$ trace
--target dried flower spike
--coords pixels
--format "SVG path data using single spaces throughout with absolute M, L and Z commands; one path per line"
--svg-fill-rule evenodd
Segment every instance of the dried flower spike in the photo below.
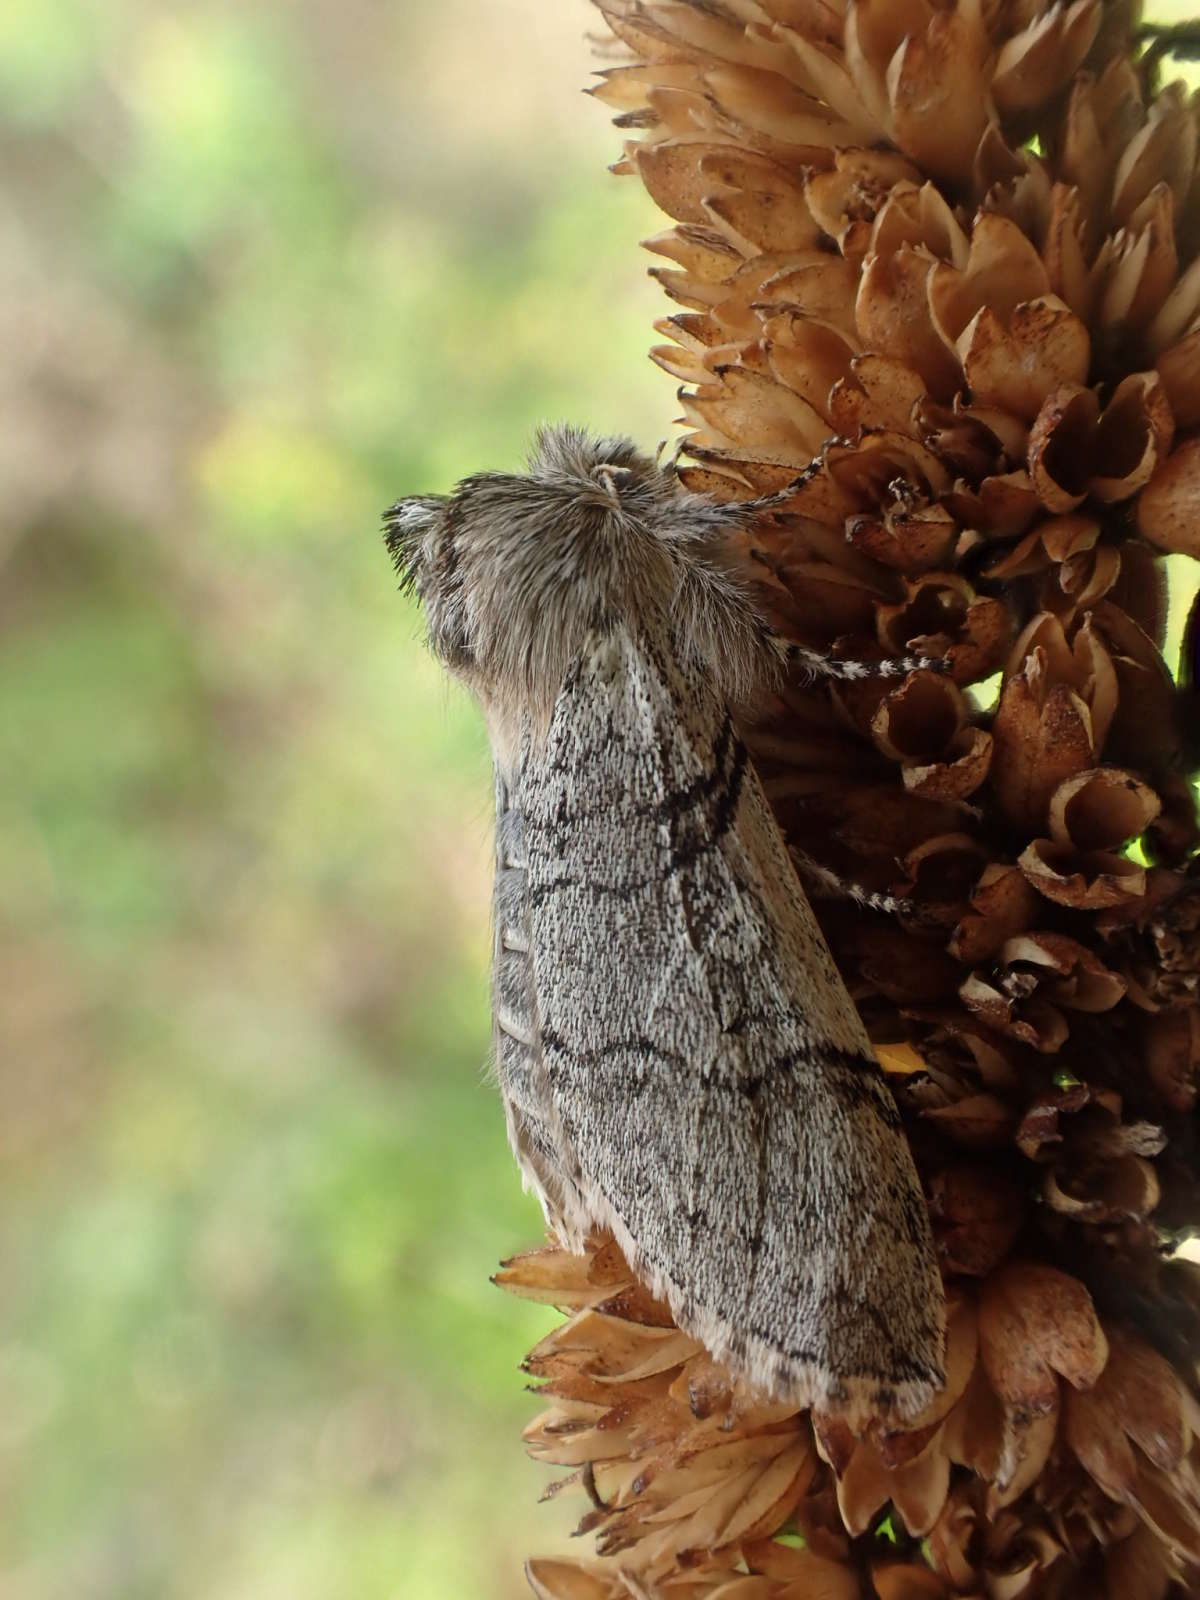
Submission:
M 1169 1246 L 1200 1219 L 1192 1117 L 1200 1074 L 1200 964 L 1194 660 L 1178 688 L 1163 661 L 1162 551 L 1200 557 L 1200 117 L 1165 62 L 1195 50 L 1196 28 L 1142 29 L 1127 5 L 1003 0 L 596 0 L 614 44 L 597 89 L 627 138 L 616 171 L 639 177 L 673 225 L 649 243 L 671 305 L 654 358 L 681 382 L 683 482 L 727 502 L 787 492 L 742 550 L 747 580 L 778 627 L 814 649 L 946 657 L 950 674 L 895 684 L 782 686 L 746 738 L 792 849 L 864 896 L 815 902 L 828 940 L 889 1078 L 928 1203 L 950 1308 L 946 1390 L 906 1425 L 767 1406 L 679 1331 L 605 1239 L 576 1259 L 548 1249 L 512 1263 L 504 1279 L 573 1313 L 531 1359 L 549 1408 L 529 1432 L 534 1452 L 565 1465 L 600 1560 L 532 1564 L 534 1591 L 563 1600 L 719 1595 L 724 1600 L 938 1596 L 1128 1600 L 1200 1593 L 1200 1509 L 1194 1356 L 1200 1345 L 1200 1284 Z

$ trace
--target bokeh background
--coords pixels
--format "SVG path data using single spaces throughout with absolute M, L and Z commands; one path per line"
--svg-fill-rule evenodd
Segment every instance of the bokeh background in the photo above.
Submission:
M 54 0 L 5 0 L 0 7 L 0 1441 L 0 1600 L 500 1600 L 523 1593 L 522 1556 L 563 1541 L 571 1508 L 533 1504 L 546 1476 L 525 1461 L 515 1436 L 533 1408 L 516 1367 L 548 1319 L 489 1287 L 496 1259 L 540 1235 L 538 1208 L 520 1193 L 486 1059 L 490 771 L 479 720 L 422 652 L 417 614 L 397 593 L 378 532 L 381 510 L 402 492 L 445 489 L 468 469 L 516 466 L 536 421 L 564 417 L 657 443 L 673 415 L 672 385 L 643 355 L 661 300 L 634 242 L 660 226 L 639 188 L 604 174 L 619 145 L 601 107 L 579 96 L 591 68 L 586 0 Z
M 417 613 L 399 597 L 378 529 L 383 508 L 403 492 L 444 489 L 469 469 L 517 466 L 536 421 L 564 416 L 657 442 L 672 416 L 672 384 L 643 355 L 658 296 L 634 242 L 658 226 L 639 188 L 604 172 L 620 150 L 603 108 L 580 94 L 590 71 L 585 0 L 286 0 L 277 4 L 6 0 L 0 7 L 0 1231 L 0 1595 L 5 1600 L 376 1600 L 521 1595 L 523 1555 L 560 1539 L 570 1510 L 535 1506 L 547 1475 L 526 1462 L 516 1436 L 533 1409 L 517 1365 L 547 1318 L 489 1286 L 498 1258 L 541 1237 L 539 1210 L 520 1190 L 494 1089 L 485 1082 L 491 780 L 477 715 L 423 654 Z

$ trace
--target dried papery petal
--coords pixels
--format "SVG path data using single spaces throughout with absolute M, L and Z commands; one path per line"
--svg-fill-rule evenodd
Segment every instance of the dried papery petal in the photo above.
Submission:
M 807 644 L 831 643 L 844 639 L 850 645 L 846 654 L 859 659 L 870 652 L 869 644 L 850 644 L 851 640 L 869 638 L 871 615 L 876 603 L 876 590 L 853 574 L 823 562 L 788 561 L 779 563 L 779 575 L 787 585 L 789 592 L 787 603 L 782 609 L 783 631 L 790 639 Z
M 866 983 L 898 1005 L 930 1005 L 953 994 L 960 974 L 956 964 L 936 945 L 916 941 L 902 929 L 875 922 L 857 927 L 851 936 L 834 934 L 835 947 L 849 957 L 852 951 L 856 969 Z
M 937 1572 L 952 1585 L 955 1593 L 967 1592 L 976 1575 L 976 1566 L 972 1558 L 978 1546 L 977 1533 L 980 1515 L 971 1497 L 972 1485 L 959 1484 L 953 1488 L 927 1542 L 930 1561 Z
M 933 12 L 924 31 L 906 34 L 887 64 L 886 81 L 891 139 L 902 151 L 927 171 L 952 183 L 965 181 L 970 175 L 973 153 L 993 112 L 985 68 L 991 51 L 979 7 L 962 2 L 955 10 Z
M 701 170 L 702 159 L 709 154 L 734 159 L 738 154 L 734 149 L 717 144 L 679 140 L 668 140 L 656 144 L 632 143 L 627 147 L 627 155 L 655 203 L 669 216 L 680 222 L 703 225 L 708 221 L 702 201 L 719 186 Z M 760 187 L 768 189 L 793 187 L 785 171 L 765 157 L 754 157 L 750 164 Z
M 749 1438 L 714 1444 L 698 1457 L 679 1458 L 643 1475 L 644 1484 L 626 1511 L 609 1521 L 599 1542 L 602 1553 L 622 1552 L 622 1564 L 651 1577 L 673 1568 L 687 1551 L 724 1551 L 741 1538 L 760 1538 L 779 1530 L 810 1482 L 817 1463 L 810 1444 L 804 1436 L 760 1434 Z
M 1100 1089 L 1085 1083 L 1074 1083 L 1068 1086 L 1045 1091 L 1027 1108 L 1014 1139 L 1017 1148 L 1031 1161 L 1048 1162 L 1058 1159 L 1067 1136 L 1074 1131 L 1070 1125 L 1073 1119 L 1090 1118 L 1093 1125 L 1098 1122 L 1109 1128 L 1119 1123 L 1121 1112 L 1121 1097 L 1111 1090 Z
M 1045 1054 L 1060 1049 L 1070 1031 L 1062 1011 L 1111 1011 L 1125 992 L 1123 981 L 1079 942 L 1060 933 L 1025 933 L 1006 940 L 998 956 L 998 971 L 992 976 L 975 972 L 957 990 L 964 1003 L 980 1020 Z
M 1022 871 L 1016 866 L 996 862 L 988 864 L 972 892 L 970 899 L 971 910 L 961 918 L 951 937 L 948 948 L 957 959 L 970 966 L 997 954 L 1005 941 L 1030 925 L 1036 916 L 1037 901 L 1035 893 Z
M 1037 997 L 1029 998 L 1007 992 L 981 973 L 975 971 L 960 985 L 958 994 L 969 1011 L 987 1025 L 1042 1054 L 1052 1054 L 1060 1049 L 1069 1035 L 1068 1023 L 1058 1008 Z M 1004 1101 L 999 1103 L 992 1123 L 1006 1140 L 1016 1122 Z
M 1048 294 L 1016 306 L 1005 324 L 989 305 L 981 308 L 958 337 L 956 347 L 967 383 L 976 402 L 997 406 L 1033 423 L 1038 415 L 1048 388 L 1081 383 L 1087 376 L 1091 343 L 1084 323 L 1058 297 Z
M 1070 512 L 1085 499 L 1092 474 L 1093 438 L 1100 411 L 1099 401 L 1093 391 L 1076 385 L 1064 385 L 1054 390 L 1042 404 L 1030 435 L 1028 468 L 1034 488 L 1043 505 L 1052 512 Z
M 824 465 L 835 481 L 863 507 L 876 506 L 909 510 L 920 507 L 949 486 L 950 478 L 943 462 L 921 442 L 906 434 L 880 429 L 869 434 L 853 447 L 839 440 L 831 443 L 824 452 Z
M 920 179 L 920 171 L 898 154 L 883 150 L 847 149 L 835 152 L 833 170 L 814 173 L 807 180 L 805 192 L 809 210 L 826 234 L 837 240 L 845 255 L 854 254 L 847 247 L 848 237 L 865 228 L 864 248 L 869 239 L 874 218 L 895 185 Z
M 865 259 L 856 305 L 856 328 L 864 345 L 912 368 L 920 377 L 929 393 L 939 400 L 950 400 L 962 381 L 960 365 L 935 328 L 931 318 L 926 287 L 935 259 L 925 248 L 904 245 L 892 255 L 871 254 Z
M 876 1444 L 867 1438 L 850 1442 L 850 1451 L 814 1418 L 818 1445 L 824 1457 L 835 1464 L 838 1508 L 844 1525 L 851 1535 L 861 1535 L 890 1500 L 911 1534 L 924 1533 L 933 1524 L 948 1487 L 950 1464 L 933 1439 L 915 1458 L 891 1467 L 886 1465 Z
M 961 396 L 957 396 L 951 406 L 941 405 L 924 396 L 920 399 L 914 413 L 920 436 L 948 465 L 953 472 L 973 481 L 995 476 L 998 468 L 1024 459 L 1028 438 L 1027 428 L 1005 410 L 979 405 L 965 405 Z
M 1129 229 L 1112 236 L 1106 251 L 1097 258 L 1095 276 L 1102 281 L 1095 319 L 1111 340 L 1128 340 L 1133 332 L 1150 323 L 1163 304 L 1175 282 L 1178 268 L 1174 223 L 1174 204 L 1167 186 L 1159 184 L 1139 210 Z
M 1057 844 L 1047 839 L 1033 840 L 1021 855 L 1018 862 L 1029 883 L 1047 899 L 1075 910 L 1094 911 L 1104 909 L 1141 896 L 1145 887 L 1145 873 L 1138 863 L 1112 853 L 1079 851 L 1069 844 Z
M 1143 1469 L 1139 1477 L 1135 1507 L 1139 1515 L 1155 1532 L 1168 1549 L 1193 1571 L 1200 1562 L 1200 1514 L 1197 1509 L 1194 1482 L 1189 1482 L 1190 1474 L 1167 1474 L 1152 1467 Z
M 830 391 L 851 372 L 856 347 L 839 330 L 797 313 L 787 312 L 767 320 L 763 326 L 763 341 L 771 371 L 778 380 L 788 386 L 828 422 L 830 418 Z
M 948 347 L 954 348 L 966 328 L 982 308 L 988 308 L 1003 327 L 1008 325 L 1019 306 L 1048 294 L 1050 285 L 1037 250 L 1016 225 L 1003 216 L 982 212 L 977 218 L 971 239 L 968 261 L 962 270 L 946 262 L 936 262 L 927 279 L 927 290 L 933 323 Z
M 701 203 L 702 209 L 715 231 L 743 256 L 797 252 L 814 248 L 820 240 L 820 227 L 812 215 L 802 191 L 778 187 L 773 189 L 728 189 L 707 196 Z
M 847 520 L 846 537 L 855 549 L 884 565 L 908 575 L 912 575 L 943 566 L 952 554 L 959 532 L 958 522 L 943 506 L 927 506 L 912 511 L 888 508 L 882 516 L 857 515 Z
M 963 1094 L 962 1098 L 923 1111 L 922 1115 L 943 1136 L 966 1150 L 1001 1150 L 1011 1140 L 1016 1119 L 1010 1106 L 995 1094 Z
M 1088 483 L 1089 493 L 1104 502 L 1124 501 L 1148 483 L 1159 462 L 1166 459 L 1174 436 L 1174 422 L 1162 383 L 1157 373 L 1137 373 L 1124 378 L 1101 415 L 1093 443 L 1095 469 Z
M 786 44 L 794 54 L 797 71 L 804 86 L 817 94 L 841 116 L 856 127 L 858 136 L 853 143 L 866 147 L 882 142 L 880 136 L 883 130 L 879 117 L 887 114 L 878 95 L 864 95 L 862 85 L 854 80 L 848 40 L 845 56 L 839 44 L 818 35 L 810 40 L 802 30 L 788 27 L 775 27 L 771 33 Z
M 818 453 L 830 430 L 822 417 L 796 394 L 772 378 L 734 366 L 722 365 L 713 373 L 718 382 L 680 396 L 687 419 L 700 429 L 702 442 L 720 445 L 737 445 L 759 438 L 770 447 L 780 447 L 810 458 Z
M 1013 1503 L 1035 1482 L 1047 1464 L 1059 1427 L 1059 1397 L 1056 1391 L 1054 1399 L 1045 1410 L 1029 1409 L 1023 1404 L 1005 1407 L 1000 1451 L 994 1475 L 988 1489 L 985 1508 L 993 1519 L 1000 1509 Z M 1025 1557 L 1018 1568 L 1022 1576 L 1038 1563 Z M 1024 1592 L 1020 1587 L 1014 1593 Z
M 881 642 L 895 653 L 916 649 L 927 655 L 947 657 L 954 680 L 969 683 L 994 671 L 1004 659 L 1011 635 L 1011 621 L 1005 605 L 991 597 L 978 595 L 965 579 L 952 573 L 930 573 L 905 583 L 907 599 L 899 605 L 877 605 L 875 626 Z
M 830 416 L 844 439 L 869 441 L 864 435 L 880 431 L 901 437 L 912 433 L 912 422 L 916 409 L 925 397 L 924 385 L 914 371 L 903 363 L 873 353 L 856 356 L 852 363 L 850 376 L 835 387 L 830 396 Z M 946 478 L 944 464 L 937 459 L 935 471 L 939 482 Z
M 492 1281 L 509 1293 L 566 1309 L 592 1307 L 635 1280 L 616 1243 L 608 1239 L 581 1255 L 561 1248 L 542 1246 L 525 1251 L 503 1261 Z
M 1040 984 L 1042 990 L 1055 1004 L 1074 1010 L 1090 1012 L 1110 1010 L 1124 994 L 1124 983 L 1083 945 L 1065 935 L 1044 931 L 1020 934 L 1007 941 L 1000 952 L 1000 961 L 1017 975 L 1023 970 Z
M 1200 423 L 1200 327 L 1186 334 L 1157 357 L 1155 366 L 1161 381 L 1177 427 L 1181 429 L 1193 429 Z
M 768 1600 L 787 1600 L 807 1594 L 826 1600 L 859 1600 L 860 1592 L 857 1576 L 850 1567 L 811 1548 L 797 1549 L 775 1544 L 769 1551 L 761 1543 L 743 1546 L 744 1557 L 757 1582 L 769 1582 Z M 740 1595 L 721 1593 L 712 1600 L 742 1600 Z
M 622 1593 L 619 1581 L 602 1571 L 589 1571 L 583 1564 L 572 1561 L 554 1561 L 543 1559 L 528 1562 L 525 1570 L 528 1583 L 537 1600 L 613 1600 Z
M 1138 500 L 1136 516 L 1139 534 L 1159 548 L 1200 558 L 1200 437 L 1184 441 L 1156 470 Z
M 966 262 L 970 245 L 953 211 L 932 184 L 906 184 L 902 182 L 893 187 L 870 227 L 869 249 L 873 253 L 888 257 L 904 245 L 922 248 L 939 261 Z
M 1139 1524 L 1135 1532 L 1111 1547 L 1106 1556 L 1104 1600 L 1127 1600 L 1135 1595 L 1141 1600 L 1165 1600 L 1172 1583 L 1182 1578 L 1182 1569 L 1146 1524 Z
M 789 829 L 837 841 L 839 845 L 867 863 L 882 859 L 894 872 L 895 862 L 930 839 L 956 831 L 963 821 L 957 807 L 906 793 L 900 786 L 873 781 L 841 781 L 837 786 L 812 794 L 801 810 L 786 819 Z
M 1045 1415 L 1053 1409 L 1058 1395 L 1057 1373 L 1076 1390 L 1091 1389 L 1103 1372 L 1108 1354 L 1108 1343 L 1087 1290 L 1079 1281 L 1052 1267 L 1031 1261 L 1018 1261 L 1001 1268 L 982 1286 L 979 1310 L 980 1359 L 990 1385 L 1005 1407 Z
M 981 1481 L 962 1486 L 981 1514 L 984 1507 L 987 1483 L 994 1479 L 1001 1455 L 1005 1418 L 1004 1407 L 989 1383 L 982 1362 L 977 1362 L 964 1396 L 948 1417 L 943 1431 L 943 1447 L 952 1462 L 966 1468 Z M 965 1534 L 968 1518 L 960 1512 L 959 1527 Z
M 1025 576 L 1044 571 L 1048 567 L 1093 551 L 1100 536 L 1100 524 L 1095 518 L 1079 513 L 1043 519 L 1016 544 L 984 568 L 984 575 L 992 579 Z
M 944 1271 L 983 1278 L 1007 1258 L 1023 1223 L 1024 1197 L 1022 1185 L 1015 1176 L 1001 1168 L 978 1164 L 957 1164 L 938 1171 L 927 1188 L 940 1266 Z
M 680 483 L 693 492 L 724 503 L 753 497 L 753 485 L 741 474 L 733 470 L 720 470 L 716 468 L 684 464 L 677 469 Z
M 928 762 L 943 754 L 967 722 L 967 708 L 961 692 L 952 682 L 929 673 L 914 673 L 898 688 L 884 696 L 872 720 L 873 738 L 880 751 L 896 761 L 916 763 Z
M 941 501 L 964 527 L 974 530 L 981 539 L 987 540 L 1012 538 L 1023 534 L 1041 513 L 1042 509 L 1027 473 L 1023 468 L 1015 473 L 989 474 L 975 489 L 960 477 Z
M 855 314 L 856 270 L 852 264 L 839 258 L 817 252 L 814 258 L 779 267 L 768 275 L 753 299 L 746 293 L 737 305 L 722 303 L 716 309 L 716 315 L 727 321 L 739 310 L 746 319 L 742 324 L 752 330 L 754 325 L 747 320 L 750 315 L 760 318 L 791 309 L 839 328 L 852 339 L 856 332 Z
M 1094 748 L 1097 755 L 1108 753 L 1110 732 L 1120 706 L 1120 680 L 1112 657 L 1093 620 L 1095 614 L 1106 611 L 1107 603 L 1102 601 L 1082 625 L 1075 629 L 1070 648 L 1073 679 L 1090 713 Z M 1044 639 L 1050 631 L 1048 627 L 1039 633 Z
M 1093 248 L 1086 244 L 1089 214 L 1084 210 L 1080 192 L 1076 187 L 1059 183 L 1052 187 L 1043 253 L 1051 290 L 1062 299 L 1086 325 L 1092 325 L 1103 282 L 1106 258 L 1093 256 Z
M 948 1593 L 946 1587 L 932 1572 L 907 1564 L 885 1564 L 876 1568 L 873 1574 L 873 1587 L 878 1600 L 944 1600 Z
M 895 884 L 896 891 L 918 904 L 921 925 L 952 926 L 964 909 L 969 891 L 987 854 L 979 842 L 962 831 L 931 837 L 904 855 L 900 863 L 903 875 Z M 908 783 L 909 792 L 928 794 L 930 789 Z
M 1085 702 L 1069 683 L 1053 681 L 1046 650 L 1041 644 L 1032 650 L 1017 673 L 1006 680 L 992 729 L 995 746 L 990 783 L 1005 819 L 1029 833 L 1045 826 L 1050 798 L 1061 782 L 1091 767 L 1093 758 L 1092 718 Z
M 1158 779 L 1176 766 L 1181 750 L 1181 733 L 1177 724 L 1175 688 L 1155 644 L 1124 610 L 1104 600 L 1093 610 L 1094 627 L 1105 640 L 1119 687 L 1119 696 L 1103 753 L 1126 766 L 1142 769 Z M 1168 790 L 1159 781 L 1160 799 Z
M 1169 84 L 1150 105 L 1145 126 L 1132 138 L 1119 159 L 1113 179 L 1112 220 L 1119 226 L 1127 223 L 1157 182 L 1165 181 L 1178 203 L 1184 202 L 1194 172 L 1197 146 L 1197 130 L 1186 101 L 1183 83 Z
M 719 109 L 724 129 L 742 134 L 742 142 L 764 144 L 782 159 L 795 161 L 810 160 L 815 149 L 816 163 L 825 160 L 828 147 L 854 142 L 856 131 L 853 125 L 831 114 L 828 107 L 775 72 L 742 65 L 711 67 L 704 72 L 702 82 L 705 91 Z
M 1161 1189 L 1153 1165 L 1142 1157 L 1129 1154 L 1113 1158 L 1084 1172 L 1063 1173 L 1053 1170 L 1047 1172 L 1043 1182 L 1043 1199 L 1055 1212 L 1076 1222 L 1096 1224 L 1146 1218 L 1156 1209 L 1161 1198 Z
M 1146 1011 L 1192 1006 L 1200 1000 L 1200 893 L 1175 872 L 1157 867 L 1147 874 L 1146 892 L 1138 902 L 1105 913 L 1097 921 L 1097 930 L 1110 944 L 1128 980 L 1131 1000 Z
M 945 1383 L 926 1408 L 906 1430 L 890 1430 L 880 1424 L 872 1431 L 883 1461 L 890 1466 L 917 1458 L 965 1393 L 976 1366 L 978 1353 L 978 1320 L 976 1300 L 972 1289 L 952 1285 L 946 1291 L 946 1328 Z
M 1134 1447 L 1153 1465 L 1167 1472 L 1178 1468 L 1191 1441 L 1182 1385 L 1168 1362 L 1143 1341 L 1118 1330 L 1111 1330 L 1109 1363 L 1090 1392 L 1070 1394 L 1067 1401 L 1065 1436 L 1070 1448 L 1107 1495 L 1119 1501 L 1138 1502 L 1141 1468 Z
M 1070 683 L 1087 703 L 1097 729 L 1107 729 L 1115 703 L 1115 676 L 1110 659 L 1098 639 L 1090 618 L 1074 631 L 1069 643 L 1062 621 L 1049 612 L 1034 616 L 1018 636 L 1009 653 L 1005 669 L 1008 676 L 1017 673 L 1037 648 L 1045 652 L 1047 670 L 1052 680 Z M 1106 704 L 1110 694 L 1103 684 L 1106 675 L 1112 679 L 1111 694 L 1113 705 Z M 1097 731 L 1097 743 L 1102 742 L 1102 734 Z M 1102 606 L 1100 612 L 1107 615 L 1107 608 Z
M 937 1030 L 922 1041 L 922 1053 L 927 1063 L 928 1079 L 920 1084 L 926 1104 L 945 1103 L 982 1087 L 1011 1103 L 1019 1094 L 1023 1080 L 1023 1068 L 1030 1068 L 1037 1058 L 967 1017 L 957 1008 L 942 1013 L 924 1014 L 923 1018 Z
M 724 284 L 743 265 L 743 258 L 736 248 L 707 227 L 682 224 L 641 241 L 642 247 L 652 253 L 664 256 L 677 264 L 688 277 L 700 284 Z
M 1010 1523 L 1003 1521 L 989 1540 L 989 1547 L 984 1563 L 986 1592 L 990 1600 L 1059 1600 L 1071 1592 L 1069 1585 L 1073 1575 L 1072 1566 L 1060 1541 L 1043 1525 L 1028 1526 L 1024 1518 L 1014 1515 Z
M 983 195 L 986 208 L 1010 219 L 1029 237 L 1040 242 L 1046 238 L 1051 214 L 1052 177 L 1046 162 L 1026 147 L 1012 148 L 994 126 L 987 130 L 976 152 L 974 165 L 977 191 Z
M 1050 8 L 1039 14 L 1024 30 L 1006 41 L 996 59 L 991 87 L 998 108 L 1004 117 L 1041 107 L 1059 91 L 1086 58 L 1099 30 L 1101 10 L 1098 0 L 1076 0 L 1070 6 Z
M 966 728 L 951 740 L 940 761 L 924 764 L 917 762 L 904 764 L 902 775 L 905 786 L 912 791 L 938 799 L 963 800 L 975 793 L 987 778 L 993 753 L 992 736 L 980 728 Z
M 1108 202 L 1115 162 L 1146 123 L 1140 84 L 1125 49 L 1097 77 L 1081 72 L 1073 86 L 1062 135 L 1062 149 L 1058 165 L 1064 178 L 1079 185 L 1086 199 L 1086 212 L 1096 219 L 1093 226 L 1097 235 L 1109 221 Z
M 1046 574 L 1039 589 L 1038 598 L 1042 608 L 1059 617 L 1066 627 L 1073 626 L 1081 615 L 1086 615 L 1107 595 L 1113 592 L 1122 575 L 1125 557 L 1131 547 L 1127 543 L 1122 550 L 1106 545 L 1074 555 Z
M 970 255 L 970 241 L 943 195 L 931 183 L 898 182 L 892 187 L 873 222 L 869 245 L 873 252 L 886 255 L 898 250 L 903 245 L 922 246 L 939 260 L 965 267 Z
M 1100 767 L 1083 772 L 1061 784 L 1052 797 L 1049 810 L 1050 833 L 1056 842 L 1070 844 L 1084 851 L 1114 849 L 1141 834 L 1162 809 L 1158 797 L 1132 773 L 1115 767 Z
M 1156 1091 L 1173 1111 L 1189 1113 L 1195 1108 L 1200 1080 L 1200 1008 L 1193 1005 L 1148 1016 L 1145 1023 L 1144 1057 L 1148 1074 Z
M 1120 568 L 1119 578 L 1107 598 L 1134 621 L 1141 630 L 1161 647 L 1165 632 L 1168 609 L 1166 574 L 1169 568 L 1166 559 L 1152 547 L 1136 539 L 1124 538 L 1119 546 Z M 1125 514 L 1121 513 L 1121 526 L 1126 526 Z M 1094 603 L 1089 609 L 1097 610 Z

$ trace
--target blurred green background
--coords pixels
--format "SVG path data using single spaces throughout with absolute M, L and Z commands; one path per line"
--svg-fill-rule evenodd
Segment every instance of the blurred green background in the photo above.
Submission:
M 488 1286 L 498 1257 L 540 1236 L 540 1213 L 520 1192 L 495 1092 L 484 1082 L 491 777 L 480 722 L 422 651 L 418 617 L 397 595 L 377 525 L 399 493 L 446 488 L 467 469 L 516 465 L 536 421 L 564 417 L 657 442 L 674 410 L 671 384 L 644 359 L 660 300 L 634 241 L 662 226 L 639 189 L 604 174 L 619 145 L 601 107 L 579 98 L 590 67 L 585 0 L 283 0 L 270 4 L 7 0 L 0 7 L 0 885 L 0 1171 L 0 1600 L 500 1600 L 523 1593 L 522 1557 L 562 1541 L 572 1508 L 535 1508 L 545 1475 L 524 1461 L 516 1433 L 532 1410 L 516 1365 L 550 1319 Z
M 491 781 L 478 716 L 422 651 L 418 615 L 398 594 L 378 529 L 383 508 L 402 492 L 443 489 L 471 468 L 516 466 L 537 420 L 564 416 L 657 442 L 673 412 L 672 385 L 644 357 L 659 298 L 634 241 L 659 226 L 639 188 L 606 175 L 620 145 L 602 107 L 579 94 L 590 70 L 585 0 L 302 0 L 264 5 L 8 0 L 0 8 L 0 767 L 0 1097 L 0 1595 L 5 1600 L 323 1600 L 521 1595 L 523 1556 L 561 1540 L 571 1509 L 535 1506 L 547 1475 L 525 1461 L 517 1433 L 534 1408 L 516 1367 L 549 1318 L 488 1285 L 498 1258 L 541 1237 L 540 1211 L 521 1192 L 494 1089 L 485 1082 Z

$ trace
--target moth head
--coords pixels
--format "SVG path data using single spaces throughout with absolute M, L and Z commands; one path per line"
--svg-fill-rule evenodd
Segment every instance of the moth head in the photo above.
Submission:
M 473 659 L 469 648 L 461 585 L 456 569 L 456 549 L 450 514 L 454 496 L 415 496 L 399 500 L 385 515 L 385 541 L 399 577 L 402 592 L 415 594 L 423 603 L 431 648 L 447 667 L 462 674 L 469 670 Z
M 660 541 L 647 534 L 676 490 L 673 476 L 642 455 L 628 439 L 594 439 L 576 428 L 560 427 L 538 433 L 527 474 L 488 472 L 467 477 L 449 496 L 419 496 L 399 501 L 386 516 L 386 541 L 404 586 L 417 594 L 424 605 L 431 649 L 453 673 L 463 678 L 488 708 L 498 702 L 511 709 L 549 710 L 569 664 L 591 630 L 632 609 L 649 584 L 660 593 L 671 586 L 670 556 Z

